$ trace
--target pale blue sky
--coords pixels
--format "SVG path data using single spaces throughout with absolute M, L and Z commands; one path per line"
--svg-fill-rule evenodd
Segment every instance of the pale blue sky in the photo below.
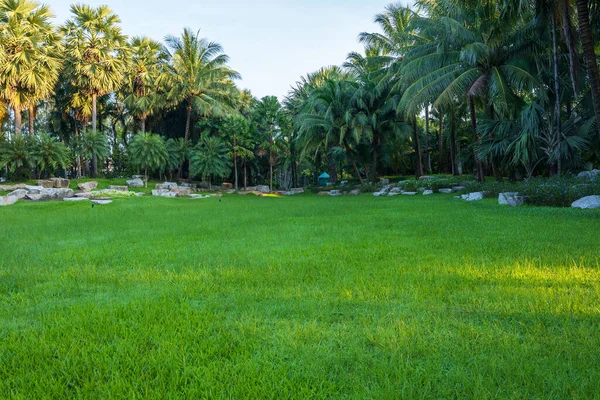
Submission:
M 146 35 L 161 41 L 167 34 L 179 35 L 185 26 L 201 30 L 201 35 L 222 44 L 231 61 L 231 66 L 241 73 L 243 80 L 238 83 L 240 87 L 250 89 L 255 96 L 275 95 L 282 98 L 299 77 L 326 65 L 341 64 L 349 52 L 363 48 L 357 42 L 357 35 L 363 31 L 377 31 L 377 26 L 372 22 L 375 15 L 393 0 L 260 0 L 253 1 L 231 0 L 103 0 L 83 0 L 84 4 L 95 5 L 106 4 L 121 17 L 123 30 L 128 35 Z M 73 0 L 46 0 L 57 17 L 57 23 L 61 23 L 69 17 L 69 7 Z M 403 5 L 408 0 L 400 0 Z

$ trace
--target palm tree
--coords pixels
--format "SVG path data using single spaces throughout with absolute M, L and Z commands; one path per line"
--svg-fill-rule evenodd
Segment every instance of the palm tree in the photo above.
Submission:
M 11 139 L 0 143 L 0 167 L 7 168 L 10 173 L 29 178 L 31 174 L 28 170 L 34 166 L 34 148 L 31 137 L 16 136 Z
M 15 134 L 20 136 L 22 127 L 22 114 L 23 109 L 29 109 L 29 133 L 34 134 L 35 107 L 38 102 L 47 98 L 52 94 L 57 81 L 61 63 L 60 56 L 60 38 L 49 20 L 53 17 L 48 6 L 32 0 L 1 0 L 0 5 L 0 98 L 7 102 L 14 111 L 15 119 Z
M 227 146 L 217 137 L 208 137 L 199 143 L 190 154 L 190 174 L 193 176 L 199 175 L 209 180 L 209 188 L 211 188 L 211 176 L 216 176 L 223 177 L 228 175 L 231 170 L 231 163 Z
M 158 135 L 149 132 L 147 133 L 141 133 L 135 136 L 130 143 L 128 149 L 129 154 L 132 165 L 142 169 L 144 169 L 145 179 L 144 177 L 145 186 L 147 189 L 148 174 L 148 170 L 161 169 L 167 164 L 169 157 L 164 139 Z
M 232 108 L 235 95 L 235 87 L 231 81 L 240 77 L 238 73 L 227 66 L 229 58 L 224 52 L 221 45 L 199 37 L 199 30 L 195 35 L 189 28 L 185 28 L 181 37 L 168 36 L 165 40 L 170 51 L 170 68 L 171 76 L 163 78 L 171 88 L 167 94 L 167 99 L 175 104 L 184 104 L 186 111 L 186 119 L 184 141 L 189 141 L 192 113 L 194 109 L 200 116 L 221 115 L 225 111 Z
M 234 186 L 237 193 L 238 191 L 238 165 L 237 163 L 240 153 L 244 154 L 252 151 L 246 147 L 251 131 L 250 123 L 247 119 L 240 115 L 232 115 L 224 121 L 222 130 L 229 142 L 232 153 L 234 168 Z
M 281 128 L 280 123 L 283 116 L 283 110 L 279 101 L 275 96 L 265 96 L 256 105 L 254 111 L 254 117 L 258 127 L 262 142 L 259 146 L 259 155 L 268 155 L 269 159 L 269 174 L 270 182 L 269 186 L 271 192 L 273 189 L 273 168 L 276 164 L 278 152 L 282 149 L 279 141 L 281 134 Z
M 166 143 L 168 154 L 169 152 L 169 160 L 168 165 L 170 170 L 175 170 L 173 169 L 178 168 L 178 178 L 182 179 L 183 170 L 183 166 L 186 160 L 188 159 L 191 148 L 190 143 L 181 138 L 173 139 L 175 138 L 170 138 Z
M 159 94 L 160 95 L 162 91 L 158 84 L 161 80 L 161 74 L 165 73 L 168 60 L 167 52 L 161 44 L 146 37 L 133 37 L 130 42 L 131 52 L 131 62 L 128 77 L 127 94 L 125 98 L 125 103 L 133 116 L 139 120 L 141 133 L 145 133 L 147 117 L 153 113 L 161 103 Z
M 69 151 L 63 143 L 48 134 L 41 134 L 34 143 L 33 157 L 38 171 L 38 177 L 41 178 L 42 173 L 45 171 L 49 171 L 52 176 L 58 167 L 65 169 L 69 164 Z
M 126 37 L 121 33 L 119 17 L 106 6 L 95 8 L 85 5 L 73 5 L 71 8 L 72 18 L 61 28 L 65 38 L 66 57 L 65 64 L 65 71 L 74 88 L 73 103 L 81 109 L 83 103 L 91 101 L 91 112 L 92 130 L 95 134 L 97 127 L 97 105 L 98 97 L 118 90 L 124 82 L 124 73 L 126 69 L 127 48 Z M 92 177 L 96 177 L 97 169 L 97 160 L 94 155 L 93 161 L 93 173 Z
M 92 160 L 92 166 L 91 177 L 97 177 L 98 175 L 97 165 L 99 161 L 105 160 L 109 155 L 109 146 L 105 135 L 98 131 L 88 130 L 83 133 L 78 145 L 79 154 L 84 156 L 88 160 Z

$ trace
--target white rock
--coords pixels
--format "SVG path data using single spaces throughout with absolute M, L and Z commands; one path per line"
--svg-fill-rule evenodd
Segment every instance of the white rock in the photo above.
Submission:
M 515 192 L 506 192 L 504 193 L 500 193 L 498 199 L 499 205 L 509 205 L 515 207 L 515 206 L 519 206 L 524 204 L 524 196 L 519 196 L 519 193 Z
M 82 198 L 90 199 L 90 198 L 94 197 L 94 194 L 91 192 L 80 192 L 82 193 L 77 193 L 76 192 L 75 197 Z
M 187 194 L 186 196 L 187 198 L 196 199 L 204 199 L 211 198 L 211 196 L 210 195 L 192 194 Z
M 74 192 L 72 189 L 62 188 L 45 188 L 40 191 L 40 194 L 48 196 L 50 199 L 59 200 L 66 198 L 74 197 Z
M 179 197 L 179 193 L 177 192 L 168 191 L 163 193 L 159 196 L 161 197 L 174 198 Z
M 423 195 L 432 195 L 434 192 L 431 190 L 425 190 L 423 193 Z
M 402 195 L 408 195 L 412 196 L 417 195 L 417 192 L 402 192 Z
M 462 196 L 462 200 L 463 199 L 467 201 L 474 201 L 483 200 L 484 196 L 484 193 L 480 192 L 474 192 L 472 193 L 466 194 Z
M 63 201 L 74 201 L 72 202 L 81 201 L 87 201 L 91 200 L 89 198 L 81 197 L 74 197 L 70 198 L 64 198 Z
M 157 190 L 152 190 L 152 196 L 161 196 L 165 193 L 169 192 L 169 190 L 165 189 L 155 189 Z
M 78 184 L 78 189 L 85 192 L 89 192 L 97 188 L 98 184 L 98 182 L 96 181 L 88 181 L 90 182 L 86 182 Z
M 582 178 L 594 179 L 600 174 L 600 170 L 596 169 L 589 171 L 584 171 L 578 174 L 577 177 Z
M 47 194 L 37 193 L 29 193 L 26 197 L 26 199 L 28 199 L 32 201 L 42 201 L 51 200 L 51 196 Z
M 100 205 L 104 205 L 109 204 L 113 202 L 112 200 L 92 200 L 90 201 L 94 204 Z
M 25 189 L 28 193 L 33 194 L 39 194 L 42 189 L 43 191 L 44 187 L 40 186 L 26 186 Z
M 161 184 L 157 184 L 155 187 L 155 189 L 159 190 L 163 189 L 164 190 L 169 190 L 174 189 L 178 187 L 177 183 L 169 182 L 165 182 Z
M 343 195 L 342 191 L 340 190 L 331 190 L 330 192 L 330 196 L 339 196 Z
M 450 194 L 454 192 L 453 189 L 449 188 L 443 188 L 438 190 L 439 193 Z
M 572 203 L 571 207 L 575 208 L 586 209 L 595 209 L 600 208 L 600 196 L 596 195 L 592 195 L 594 196 L 587 196 L 580 199 Z
M 257 185 L 255 189 L 263 193 L 269 193 L 270 191 L 269 186 L 263 185 Z
M 19 200 L 17 197 L 11 196 L 0 196 L 0 206 L 8 206 L 14 204 Z
M 142 179 L 136 178 L 137 179 L 127 180 L 126 183 L 128 187 L 131 187 L 136 188 L 140 188 L 144 186 L 144 182 Z
M 21 199 L 25 198 L 28 193 L 29 192 L 25 189 L 18 189 L 8 194 L 7 196 L 16 197 L 17 199 Z
M 390 193 L 396 193 L 398 194 L 402 192 L 402 189 L 398 187 L 394 188 L 393 187 L 390 191 Z

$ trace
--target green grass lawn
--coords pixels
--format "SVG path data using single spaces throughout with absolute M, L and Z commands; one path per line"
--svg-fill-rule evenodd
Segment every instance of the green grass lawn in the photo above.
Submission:
M 112 205 L 91 207 L 90 203 L 20 203 L 0 210 L 0 398 L 233 398 L 358 398 L 466 398 L 594 398 L 600 394 L 600 212 L 569 209 L 500 207 L 492 199 L 469 204 L 445 195 L 409 197 L 322 197 L 307 195 L 282 198 L 262 198 L 249 195 L 197 200 L 142 197 L 116 200 Z

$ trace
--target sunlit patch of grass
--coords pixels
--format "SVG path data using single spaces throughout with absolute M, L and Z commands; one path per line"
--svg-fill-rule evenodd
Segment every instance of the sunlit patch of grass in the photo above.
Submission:
M 596 240 L 600 231 L 600 212 L 567 209 L 501 207 L 490 200 L 469 204 L 447 196 L 375 198 L 369 195 L 353 197 L 285 196 L 273 202 L 256 196 L 225 195 L 221 198 L 193 201 L 147 197 L 116 200 L 108 206 L 91 208 L 89 204 L 58 202 L 17 204 L 0 209 L 0 343 L 0 398 L 197 398 L 216 397 L 243 398 L 416 398 L 593 398 L 600 389 L 600 329 L 600 257 Z

